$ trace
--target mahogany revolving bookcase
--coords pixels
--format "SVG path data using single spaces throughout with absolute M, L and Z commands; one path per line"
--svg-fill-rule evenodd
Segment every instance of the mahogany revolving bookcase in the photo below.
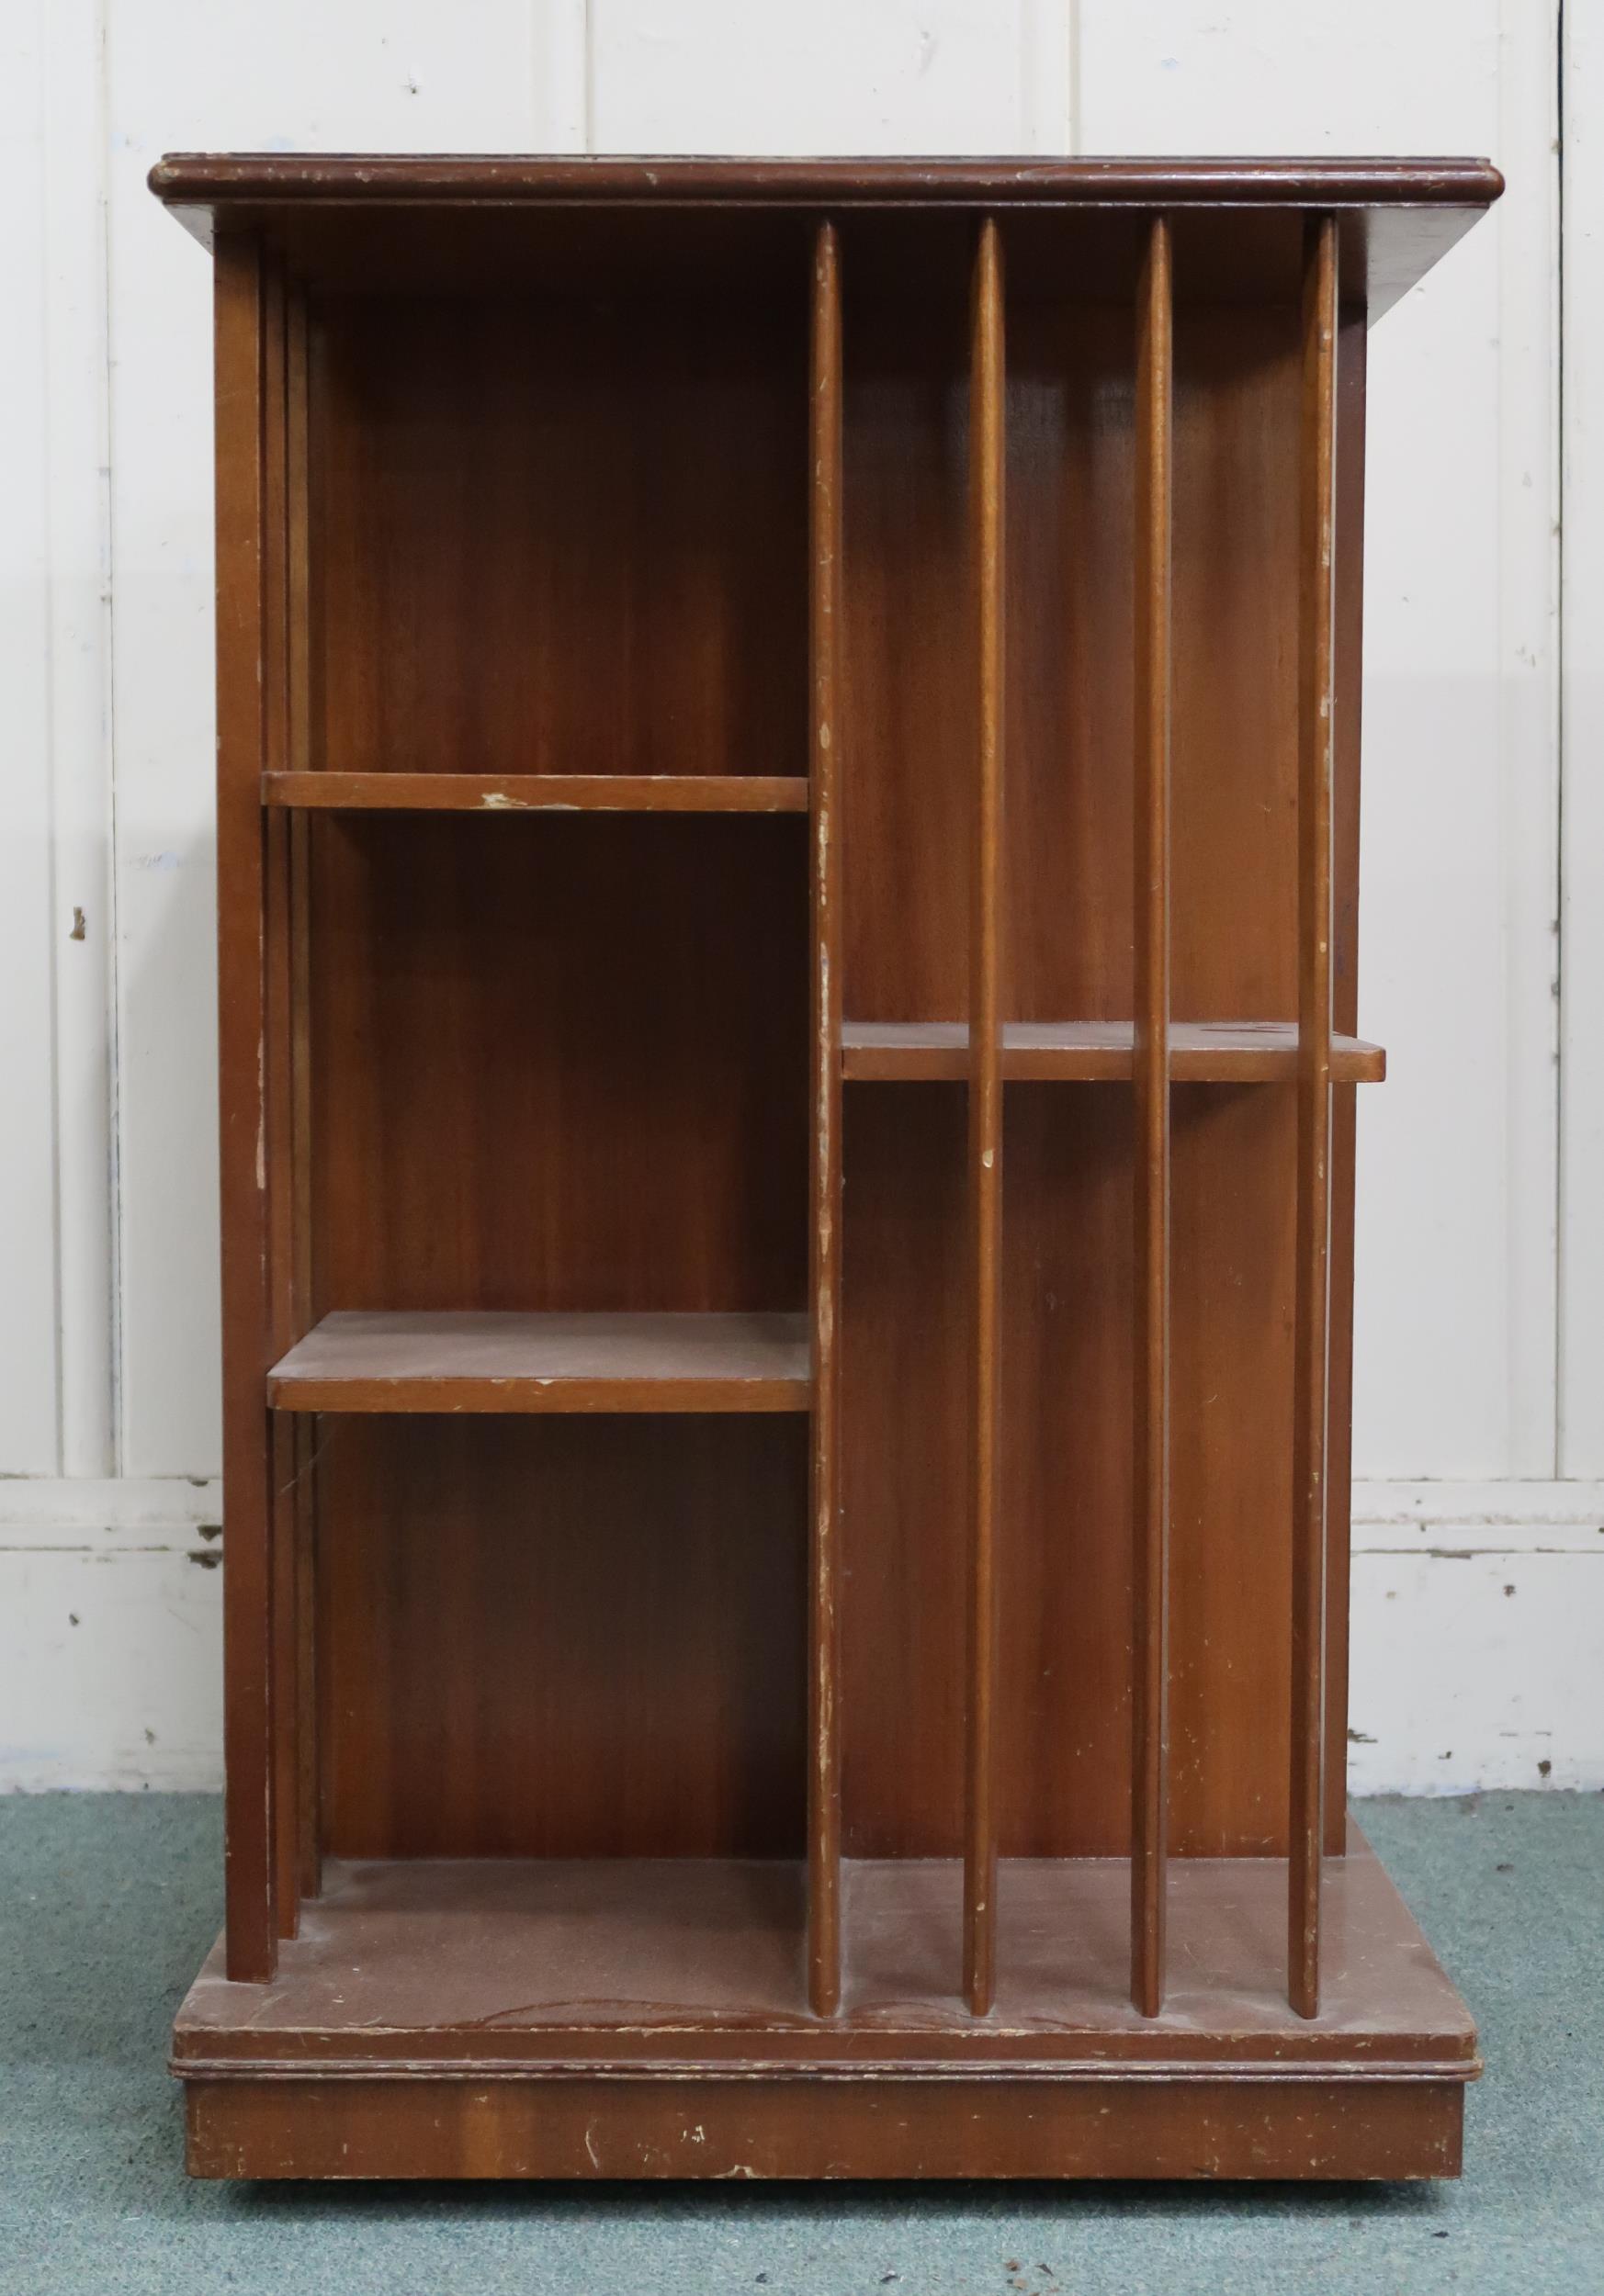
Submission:
M 1384 1057 L 1357 1035 L 1356 926 L 1366 331 L 1499 193 L 1485 162 L 754 162 L 181 156 L 152 179 L 215 259 L 226 1553 L 227 1929 L 176 2021 L 193 2171 L 235 2177 L 1420 2177 L 1456 2173 L 1474 2027 L 1344 1807 L 1354 1097 Z

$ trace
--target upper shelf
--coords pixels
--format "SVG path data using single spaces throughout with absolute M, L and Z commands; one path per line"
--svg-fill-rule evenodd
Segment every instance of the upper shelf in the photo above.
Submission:
M 1133 1073 L 1134 1029 L 1130 1021 L 1030 1022 L 1005 1023 L 1002 1031 L 1002 1074 L 1013 1081 L 1116 1081 L 1129 1079 Z M 1290 1021 L 1171 1022 L 1169 1072 L 1174 1082 L 1249 1083 L 1290 1080 L 1296 1075 L 1297 1029 Z M 963 1080 L 968 1074 L 968 1030 L 963 1022 L 844 1022 L 842 1030 L 843 1075 L 861 1081 Z M 1333 1039 L 1332 1078 L 1338 1084 L 1382 1081 L 1385 1074 L 1385 1054 L 1382 1047 L 1341 1034 Z
M 639 812 L 807 812 L 809 800 L 806 777 L 728 775 L 485 775 L 448 772 L 346 772 L 321 771 L 273 771 L 263 776 L 263 800 L 268 806 L 345 810 L 520 812 L 620 811 Z
M 267 232 L 299 266 L 334 285 L 447 283 L 490 266 L 506 273 L 563 269 L 574 211 L 674 210 L 706 242 L 706 211 L 730 219 L 763 214 L 948 209 L 1072 214 L 1120 218 L 1161 208 L 1177 219 L 1178 292 L 1186 293 L 1186 242 L 1194 219 L 1235 214 L 1222 270 L 1219 249 L 1196 242 L 1214 290 L 1283 291 L 1286 249 L 1257 226 L 1269 211 L 1336 210 L 1341 218 L 1344 294 L 1376 316 L 1415 284 L 1504 188 L 1491 163 L 1475 158 L 1376 159 L 753 159 L 182 153 L 165 156 L 150 173 L 151 187 L 208 246 L 219 216 Z M 561 224 L 548 239 L 532 227 L 543 211 Z M 584 231 L 587 263 L 608 241 Z M 740 231 L 730 243 L 751 252 Z
M 576 1412 L 706 1413 L 802 1412 L 811 1401 L 808 1318 L 798 1313 L 683 1313 L 340 1312 L 325 1315 L 267 1374 L 267 1401 L 277 1410 L 341 1412 Z

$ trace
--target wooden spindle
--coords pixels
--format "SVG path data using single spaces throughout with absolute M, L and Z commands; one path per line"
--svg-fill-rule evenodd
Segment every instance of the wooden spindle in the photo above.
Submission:
M 811 337 L 811 528 L 810 575 L 813 1122 L 811 1149 L 812 1219 L 810 1280 L 813 1375 L 809 1634 L 808 1950 L 809 1996 L 815 2013 L 830 2016 L 839 2007 L 841 1985 L 841 1829 L 838 1593 L 842 1120 L 840 852 L 841 809 L 837 795 L 842 720 L 842 372 L 839 253 L 836 229 L 827 221 L 819 228 L 815 247 Z
M 277 1962 L 269 1441 L 264 1390 L 271 1329 L 270 1249 L 262 1165 L 265 1131 L 266 1019 L 263 955 L 265 886 L 260 787 L 265 763 L 264 409 L 271 380 L 264 328 L 265 263 L 254 236 L 220 236 L 215 254 L 218 804 L 220 1068 L 221 1222 L 224 1235 L 222 1322 L 224 1527 L 228 1564 L 224 1582 L 226 1953 L 227 1976 L 243 1983 L 269 1979 Z
M 978 711 L 975 820 L 971 853 L 969 985 L 968 1172 L 971 1210 L 971 1463 L 964 1919 L 965 1993 L 973 2014 L 987 2014 L 995 1996 L 997 1851 L 993 1784 L 996 1642 L 995 1552 L 1000 1493 L 1000 1392 L 1002 1176 L 1002 1091 L 1000 1064 L 1000 868 L 1004 722 L 1004 639 L 1005 369 L 1003 258 L 998 225 L 988 218 L 981 228 L 974 271 L 970 395 L 971 544 L 975 588 Z
M 1337 224 L 1330 215 L 1311 218 L 1305 230 L 1300 503 L 1298 822 L 1298 1012 L 1297 1149 L 1288 1943 L 1289 2000 L 1298 2014 L 1313 2018 L 1318 2011 L 1325 1724 L 1325 1604 L 1328 1391 L 1332 1003 L 1332 783 L 1334 717 L 1334 579 L 1336 406 L 1339 276 Z
M 1132 1997 L 1140 2013 L 1157 2016 L 1163 2003 L 1166 1950 L 1169 1491 L 1170 1167 L 1169 1007 L 1170 998 L 1170 873 L 1172 281 L 1169 219 L 1156 216 L 1150 226 L 1138 294 L 1135 422 L 1134 933 L 1135 1302 L 1132 1787 Z
M 294 926 L 296 821 L 286 812 L 263 815 L 266 967 L 265 1181 L 270 1259 L 269 1354 L 276 1359 L 302 1334 L 298 1273 L 304 1248 L 303 1201 L 297 1168 L 295 1118 L 298 984 Z M 263 411 L 264 524 L 262 536 L 263 746 L 268 771 L 287 769 L 294 749 L 294 685 L 291 636 L 297 444 L 291 434 L 292 305 L 281 264 L 274 259 L 265 268 L 263 303 L 265 395 Z M 300 1711 L 299 1622 L 301 1608 L 298 1432 L 288 1419 L 276 1419 L 272 1426 L 271 1554 L 273 1623 L 276 1898 L 279 1937 L 298 1935 L 303 1851 L 299 1720 Z
M 309 318 L 304 287 L 292 287 L 288 310 L 287 442 L 288 762 L 290 771 L 306 773 L 312 767 L 312 570 Z M 313 1255 L 311 998 L 311 821 L 305 810 L 289 815 L 290 971 L 293 1239 L 292 1296 L 294 1337 L 305 1335 L 316 1316 Z M 299 1851 L 299 1896 L 305 1900 L 321 1895 L 322 1874 L 316 1648 L 316 1468 L 320 1423 L 314 1415 L 295 1415 L 292 1424 L 294 1458 L 297 1831 Z

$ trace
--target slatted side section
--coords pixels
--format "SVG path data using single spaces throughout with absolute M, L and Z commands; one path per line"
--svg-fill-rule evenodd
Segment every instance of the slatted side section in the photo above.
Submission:
M 311 1118 L 309 1089 L 310 824 L 304 816 L 273 808 L 262 819 L 265 906 L 265 1171 L 270 1269 L 269 1298 L 270 1356 L 274 1360 L 303 1335 L 311 1322 Z M 304 292 L 271 263 L 264 277 L 263 533 L 263 745 L 267 771 L 295 771 L 310 753 L 310 587 L 307 320 Z M 316 1788 L 313 1617 L 315 1426 L 281 1417 L 272 1423 L 272 1578 L 275 1705 L 275 1850 L 278 1933 L 296 1935 L 300 1899 L 318 1891 L 321 1869 Z
M 813 1080 L 811 1295 L 813 1364 L 809 1618 L 808 1974 L 810 2003 L 818 2015 L 834 2014 L 841 1993 L 841 1754 L 838 1705 L 840 1298 L 842 1247 L 842 1034 L 840 806 L 837 798 L 842 725 L 842 365 L 839 253 L 836 229 L 826 221 L 818 231 L 814 253 L 810 377 L 810 443 L 811 937 Z
M 270 1446 L 264 1383 L 271 1343 L 273 1269 L 266 1217 L 266 1083 L 268 1058 L 264 934 L 267 893 L 259 791 L 272 704 L 268 649 L 272 602 L 263 552 L 270 483 L 266 411 L 274 384 L 270 299 L 259 243 L 243 234 L 219 240 L 215 263 L 219 967 L 225 1527 L 226 1930 L 228 1975 L 238 1981 L 265 1981 L 276 1969 L 277 1928 Z
M 1308 2018 L 1318 2012 L 1324 1767 L 1326 1557 L 1329 1359 L 1329 1255 L 1332 1136 L 1332 787 L 1334 744 L 1334 567 L 1339 263 L 1336 219 L 1310 218 L 1305 239 L 1300 486 L 1298 878 L 1298 1046 L 1293 1552 L 1288 1988 L 1293 2009 Z
M 970 857 L 968 1168 L 970 1204 L 971 1477 L 969 1540 L 963 1986 L 972 2013 L 986 2014 L 994 1999 L 997 1854 L 994 1774 L 995 1683 L 997 1658 L 995 1563 L 1000 1496 L 1000 1275 L 1002 1204 L 1001 961 L 1001 813 L 1003 784 L 1004 659 L 1005 342 L 1003 252 L 997 222 L 982 222 L 975 258 L 972 295 L 969 445 L 977 711 L 975 805 Z
M 1135 955 L 1134 1107 L 1135 1157 L 1132 1865 L 1132 1996 L 1143 2015 L 1157 2016 L 1164 2002 L 1166 1946 L 1169 1495 L 1170 1224 L 1170 878 L 1172 279 L 1170 233 L 1167 218 L 1150 224 L 1138 295 L 1135 425 L 1134 890 Z

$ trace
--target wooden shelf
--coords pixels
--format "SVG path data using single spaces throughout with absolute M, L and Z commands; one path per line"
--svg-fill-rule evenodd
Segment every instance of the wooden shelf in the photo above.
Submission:
M 353 811 L 568 812 L 579 811 L 803 813 L 808 808 L 808 785 L 805 776 L 528 774 L 492 776 L 450 772 L 268 771 L 262 776 L 263 803 L 270 807 Z
M 1000 1030 L 1003 1076 L 1015 1081 L 1123 1081 L 1133 1076 L 1134 1030 L 1131 1022 L 1007 1022 Z M 1173 1082 L 1250 1083 L 1291 1080 L 1296 1075 L 1297 1030 L 1291 1022 L 1172 1022 L 1170 1029 L 1170 1075 Z M 842 1069 L 846 1078 L 863 1081 L 963 1081 L 968 1074 L 968 1030 L 963 1022 L 848 1021 L 842 1027 Z M 1385 1050 L 1350 1035 L 1332 1038 L 1331 1080 L 1338 1083 L 1380 1082 L 1385 1077 Z
M 268 1401 L 277 1410 L 305 1412 L 781 1412 L 807 1411 L 811 1401 L 807 1318 L 800 1314 L 669 1313 L 340 1312 L 326 1315 L 267 1374 Z

